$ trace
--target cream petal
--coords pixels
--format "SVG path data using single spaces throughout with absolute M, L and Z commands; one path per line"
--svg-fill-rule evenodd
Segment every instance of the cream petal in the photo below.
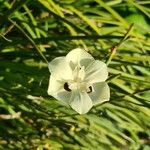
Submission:
M 48 91 L 48 95 L 52 95 L 52 94 L 57 92 L 58 91 L 62 90 L 63 86 L 63 84 L 52 75 L 54 74 L 51 74 L 50 77 L 49 82 L 48 89 L 47 93 Z
M 50 95 L 59 100 L 67 104 L 68 104 L 71 97 L 71 93 L 70 91 L 66 91 L 64 88 L 64 81 L 60 81 L 56 79 L 52 74 L 50 77 L 48 89 L 47 93 L 48 91 L 48 95 Z
M 108 84 L 105 82 L 99 82 L 101 83 L 96 83 L 92 85 L 92 91 L 93 92 L 89 93 L 89 95 L 93 103 L 93 105 L 99 104 L 106 101 L 109 101 L 110 97 L 110 90 Z
M 92 107 L 92 102 L 90 98 L 86 92 L 73 91 L 71 97 L 69 104 L 74 110 L 80 114 L 84 114 L 88 112 Z
M 88 81 L 86 82 L 91 83 L 102 82 L 106 80 L 108 76 L 108 72 L 106 64 L 104 62 L 97 60 L 94 61 L 88 65 L 88 66 L 85 71 L 85 81 Z
M 81 66 L 85 66 L 85 67 L 93 60 L 95 59 L 88 53 L 84 50 L 80 48 L 76 48 L 76 49 L 71 50 L 66 56 L 67 61 L 69 62 L 72 69 L 76 68 L 75 67 L 75 66 L 80 65 Z
M 64 90 L 60 91 L 59 91 L 55 97 L 57 99 L 60 101 L 62 101 L 64 103 L 69 105 L 69 103 L 71 96 L 71 92 Z
M 55 75 L 55 78 L 60 79 L 65 79 L 63 80 L 72 79 L 72 71 L 70 67 L 68 62 L 67 62 L 65 57 L 58 57 L 54 59 L 49 63 L 49 64 L 48 66 L 51 73 L 51 75 L 52 73 L 54 77 Z

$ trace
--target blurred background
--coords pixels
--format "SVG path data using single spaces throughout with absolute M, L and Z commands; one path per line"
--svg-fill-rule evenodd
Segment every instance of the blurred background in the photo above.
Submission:
M 67 150 L 150 150 L 150 54 L 150 0 L 66 0 L 0 0 L 0 149 L 7 150 Z M 111 98 L 109 102 L 93 107 L 89 113 L 84 115 L 79 115 L 71 109 L 64 106 L 47 94 L 48 83 L 50 74 L 46 63 L 59 56 L 64 56 L 73 48 L 82 47 L 94 56 L 93 57 L 107 63 L 109 70 L 109 77 L 108 81 L 111 91 Z

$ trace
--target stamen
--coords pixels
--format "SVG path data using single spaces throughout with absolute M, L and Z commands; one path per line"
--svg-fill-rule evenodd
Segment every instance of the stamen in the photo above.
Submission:
M 87 92 L 87 93 L 91 93 L 92 91 L 92 86 L 89 86 L 89 88 Z
M 65 90 L 70 92 L 71 90 L 69 87 L 68 83 L 66 83 L 68 82 L 64 83 L 64 88 Z

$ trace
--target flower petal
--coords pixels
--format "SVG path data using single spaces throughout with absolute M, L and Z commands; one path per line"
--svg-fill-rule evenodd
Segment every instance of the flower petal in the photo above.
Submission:
M 85 71 L 85 80 L 90 83 L 102 82 L 106 80 L 108 76 L 108 72 L 106 64 L 104 62 L 97 60 L 94 61 L 88 65 L 88 66 Z
M 89 95 L 93 103 L 93 105 L 95 105 L 101 103 L 105 101 L 109 101 L 110 97 L 110 90 L 108 84 L 105 82 L 102 82 L 98 83 L 93 84 L 92 89 L 93 87 L 93 89 L 91 93 L 89 93 Z
M 64 79 L 64 80 L 68 79 L 72 79 L 72 71 L 70 67 L 68 62 L 67 62 L 65 57 L 58 57 L 54 59 L 49 63 L 49 64 L 48 66 L 50 71 L 53 75 L 54 76 L 56 77 L 54 78 L 60 79 Z
M 57 92 L 58 91 L 62 90 L 63 88 L 63 84 L 53 76 L 53 74 L 50 75 L 50 76 L 48 88 L 48 91 L 47 91 L 49 95 L 53 95 L 52 94 Z
M 74 66 L 80 65 L 81 66 L 85 66 L 85 67 L 92 61 L 90 60 L 94 60 L 94 58 L 88 53 L 84 50 L 80 48 L 77 48 L 69 52 L 66 56 L 67 61 L 71 64 L 70 65 L 72 68 L 73 69 L 76 67 Z
M 86 92 L 83 92 L 76 91 L 72 92 L 71 98 L 69 104 L 74 110 L 80 114 L 84 114 L 88 112 L 91 108 L 92 106 L 92 102 L 90 98 Z
M 64 82 L 62 81 L 57 80 L 53 75 L 53 73 L 50 77 L 48 89 L 47 93 L 48 91 L 48 95 L 50 95 L 59 100 L 67 104 L 68 104 L 71 97 L 71 92 L 65 90 L 64 87 Z

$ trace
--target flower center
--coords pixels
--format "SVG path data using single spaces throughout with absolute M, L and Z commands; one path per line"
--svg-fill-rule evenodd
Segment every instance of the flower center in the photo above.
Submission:
M 78 66 L 74 69 L 73 74 L 73 79 L 68 81 L 69 82 L 65 82 L 64 87 L 65 90 L 71 92 L 69 91 L 77 90 L 82 91 L 86 91 L 87 93 L 91 93 L 92 91 L 92 86 L 88 86 L 90 85 L 88 83 L 84 81 L 85 74 L 85 70 L 84 66 L 80 67 L 81 66 Z

